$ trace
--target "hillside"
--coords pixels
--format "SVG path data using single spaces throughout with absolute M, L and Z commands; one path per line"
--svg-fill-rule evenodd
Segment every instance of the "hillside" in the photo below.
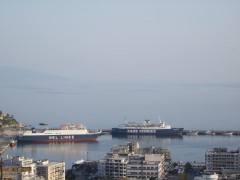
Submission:
M 19 122 L 15 119 L 13 115 L 11 115 L 4 113 L 1 111 L 0 112 L 0 126 L 3 127 L 19 127 Z
M 34 83 L 38 84 L 39 83 L 43 83 L 62 82 L 69 81 L 70 79 L 65 77 L 54 75 L 46 73 L 43 73 L 35 71 L 17 67 L 11 66 L 0 66 L 0 78 L 1 84 L 13 84 L 30 83 Z

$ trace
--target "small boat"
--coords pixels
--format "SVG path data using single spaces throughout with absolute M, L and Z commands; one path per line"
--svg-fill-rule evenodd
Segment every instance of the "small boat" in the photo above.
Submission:
M 207 135 L 215 135 L 215 132 L 213 131 L 205 131 L 204 134 Z
M 189 131 L 188 130 L 187 135 L 194 135 L 194 136 L 198 135 L 198 131 Z
M 228 136 L 232 136 L 233 134 L 233 132 L 223 132 L 223 135 Z
M 10 147 L 12 147 L 13 148 L 16 144 L 16 140 L 12 139 L 10 141 Z
M 47 126 L 49 124 L 45 123 L 39 123 L 40 126 Z

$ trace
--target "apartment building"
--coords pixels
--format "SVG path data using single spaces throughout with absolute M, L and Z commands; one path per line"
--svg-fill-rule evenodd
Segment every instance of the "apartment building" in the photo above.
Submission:
M 154 177 L 158 179 L 160 179 L 164 171 L 164 161 L 165 159 L 163 154 L 140 154 L 139 152 L 140 148 L 138 144 L 139 143 L 128 143 L 125 145 L 114 145 L 104 158 L 99 161 L 98 168 L 98 173 L 99 177 L 123 178 L 125 177 L 132 178 L 142 178 L 146 179 L 147 178 Z
M 240 148 L 239 148 L 236 150 L 232 151 L 228 151 L 227 148 L 215 148 L 211 150 L 206 152 L 205 155 L 206 170 L 207 172 L 211 172 L 222 173 L 228 171 L 240 172 Z
M 139 148 L 139 152 L 142 154 L 163 154 L 165 159 L 165 161 L 166 161 L 170 162 L 171 160 L 171 156 L 170 151 L 166 148 L 162 147 L 158 147 L 150 146 L 151 147 Z
M 106 158 L 105 167 L 105 176 L 114 178 L 125 177 L 126 177 L 126 169 L 127 163 L 128 161 L 126 156 L 122 156 L 118 154 L 108 154 Z
M 143 179 L 147 179 L 153 177 L 157 179 L 160 179 L 162 176 L 164 172 L 164 155 L 160 154 L 144 154 L 146 155 L 138 154 L 131 154 L 133 155 L 129 155 L 129 160 L 127 166 L 127 174 L 126 176 L 130 178 Z
M 34 179 L 39 180 L 44 178 L 37 177 L 36 174 L 36 165 L 33 161 L 33 159 L 27 158 L 23 156 L 16 156 L 14 157 L 7 157 L 7 159 L 4 159 L 3 162 L 3 166 L 9 170 L 8 172 L 4 172 L 3 174 L 3 178 L 5 178 L 17 180 L 27 180 Z M 21 172 L 22 171 L 21 167 L 31 167 L 28 169 L 30 169 L 29 171 Z M 14 168 L 15 169 L 17 168 L 17 170 L 15 172 Z M 16 167 L 20 167 L 18 168 Z
M 3 160 L 3 165 L 6 170 L 7 168 L 7 172 L 3 172 L 3 178 L 7 179 L 20 180 L 65 180 L 65 162 L 50 162 L 49 160 L 35 161 L 33 159 L 27 158 L 23 156 L 17 156 L 13 157 L 7 157 L 7 158 Z
M 65 180 L 65 162 L 51 162 L 48 160 L 45 160 L 41 161 L 37 161 L 36 163 L 37 175 L 42 177 L 46 180 Z

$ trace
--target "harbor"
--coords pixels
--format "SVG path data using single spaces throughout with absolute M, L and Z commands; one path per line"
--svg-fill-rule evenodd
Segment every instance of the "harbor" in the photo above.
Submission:
M 0 155 L 1 155 L 10 147 L 10 143 L 11 139 L 15 139 L 15 138 L 19 131 L 17 130 L 19 129 L 7 129 L 3 130 L 2 128 L 0 136 Z
M 57 160 L 61 156 L 62 161 L 66 161 L 66 166 L 71 168 L 71 163 L 79 159 L 92 160 L 98 160 L 102 155 L 106 153 L 107 149 L 105 147 L 116 144 L 127 142 L 134 142 L 138 141 L 144 145 L 159 146 L 169 148 L 171 151 L 171 158 L 175 161 L 205 161 L 202 158 L 205 151 L 212 148 L 217 147 L 232 147 L 237 148 L 239 143 L 238 136 L 240 135 L 240 131 L 228 130 L 198 130 L 194 129 L 190 130 L 183 130 L 181 136 L 166 136 L 144 135 L 140 135 L 132 134 L 123 136 L 119 135 L 112 135 L 111 129 L 102 129 L 102 135 L 94 142 L 45 142 L 41 143 L 27 142 L 18 142 L 13 148 L 9 148 L 10 140 L 16 138 L 19 132 L 19 129 L 6 129 L 1 131 L 0 152 L 3 157 L 9 155 L 15 155 L 28 154 L 30 157 L 42 159 L 45 158 L 45 154 L 51 154 L 48 156 L 52 158 Z M 199 147 L 196 149 L 194 148 Z
M 169 149 L 171 153 L 171 157 L 173 161 L 195 161 L 204 162 L 204 154 L 206 150 L 216 147 L 221 147 L 238 148 L 239 144 L 239 136 L 232 136 L 214 135 L 216 136 L 202 135 L 192 136 L 186 135 L 174 137 L 167 137 L 145 136 L 137 136 L 133 135 L 125 136 L 120 136 L 116 137 L 111 135 L 103 135 L 98 138 L 98 141 L 94 142 L 69 142 L 59 143 L 55 142 L 45 143 L 19 143 L 13 148 L 7 148 L 2 155 L 4 158 L 8 155 L 14 156 L 15 155 L 27 155 L 32 158 L 37 159 L 41 159 L 48 158 L 53 161 L 61 160 L 66 162 L 66 167 L 69 168 L 71 167 L 72 163 L 80 159 L 89 160 L 98 160 L 107 152 L 109 147 L 115 144 L 123 144 L 126 142 L 134 142 L 138 141 L 143 147 L 148 146 L 156 146 L 164 147 Z M 48 157 L 45 155 L 48 154 Z
M 42 159 L 48 159 L 51 161 L 60 161 L 66 163 L 66 170 L 73 170 L 76 174 L 87 178 L 90 174 L 85 174 L 89 168 L 88 166 L 97 168 L 96 163 L 101 162 L 101 158 L 109 151 L 109 147 L 121 147 L 121 144 L 132 143 L 138 143 L 143 148 L 141 153 L 161 152 L 166 156 L 165 160 L 172 162 L 168 168 L 168 171 L 164 172 L 165 179 L 172 178 L 178 178 L 184 171 L 185 164 L 191 162 L 195 175 L 197 174 L 201 175 L 205 166 L 204 159 L 206 152 L 216 147 L 229 147 L 230 152 L 231 151 L 238 148 L 239 140 L 237 132 L 235 132 L 228 136 L 224 135 L 224 133 L 233 131 L 214 131 L 215 135 L 209 135 L 209 131 L 199 130 L 184 130 L 182 136 L 167 136 L 161 137 L 153 135 L 138 135 L 116 136 L 111 135 L 109 130 L 104 130 L 103 133 L 96 142 L 44 142 L 40 143 L 28 142 L 18 142 L 15 147 L 9 148 L 9 139 L 16 137 L 18 131 L 11 131 L 7 130 L 1 138 L 3 144 L 1 146 L 1 157 L 5 159 L 9 157 L 24 156 L 37 160 Z M 76 169 L 72 169 L 74 162 L 80 161 L 88 162 L 86 168 L 83 168 L 84 173 L 79 173 Z M 189 135 L 192 133 L 196 133 L 196 135 Z M 194 176 L 189 176 L 191 180 Z M 88 163 L 95 162 L 93 165 Z M 67 176 L 69 171 L 67 171 L 66 177 Z M 83 167 L 81 164 L 79 167 Z M 170 166 L 174 164 L 174 166 Z

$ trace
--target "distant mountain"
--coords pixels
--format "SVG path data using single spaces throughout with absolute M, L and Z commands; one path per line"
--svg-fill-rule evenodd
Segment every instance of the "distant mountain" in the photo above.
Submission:
M 45 73 L 38 72 L 26 69 L 10 66 L 0 66 L 0 78 L 1 84 L 13 84 L 18 83 L 16 84 L 23 83 L 42 83 L 61 82 L 66 82 L 67 80 L 71 80 L 71 79 L 64 77 L 59 76 Z

